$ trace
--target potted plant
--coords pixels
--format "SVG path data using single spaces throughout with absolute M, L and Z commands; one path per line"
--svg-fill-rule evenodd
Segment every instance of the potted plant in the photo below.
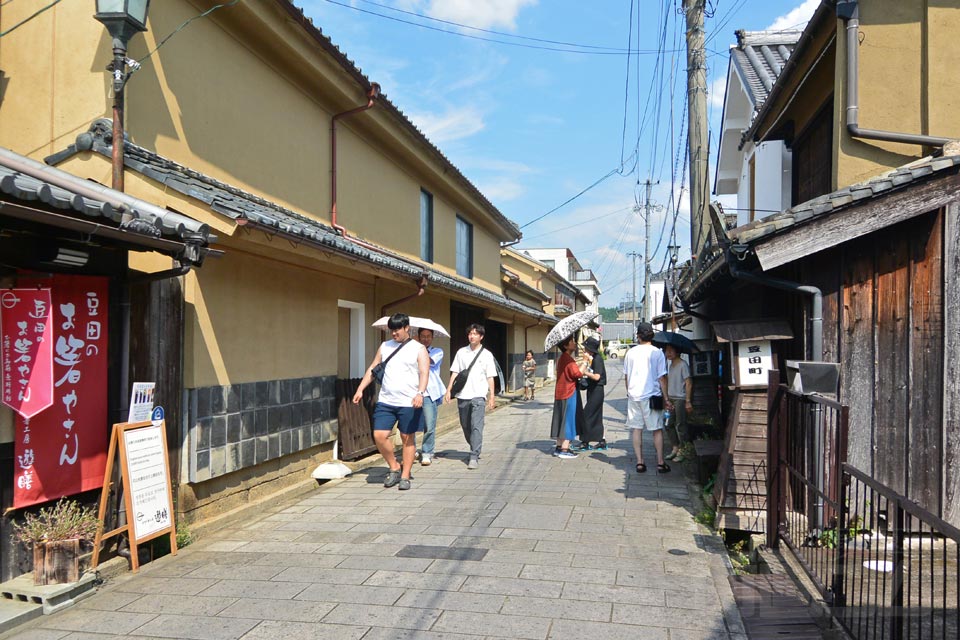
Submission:
M 27 514 L 22 524 L 13 523 L 14 536 L 21 542 L 33 546 L 34 566 L 34 585 L 42 585 L 75 582 L 79 580 L 80 540 L 94 540 L 99 527 L 99 521 L 91 509 L 83 507 L 75 501 L 62 498 L 54 505 L 42 508 L 37 514 Z

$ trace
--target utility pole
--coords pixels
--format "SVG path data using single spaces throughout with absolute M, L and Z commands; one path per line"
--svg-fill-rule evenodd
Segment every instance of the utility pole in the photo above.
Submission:
M 687 65 L 688 81 L 688 127 L 691 227 L 691 252 L 695 257 L 699 252 L 710 230 L 710 220 L 707 214 L 708 194 L 708 160 L 709 150 L 707 110 L 707 87 L 704 18 L 706 0 L 683 0 L 683 9 L 686 21 Z
M 632 319 L 635 324 L 637 321 L 637 303 L 636 274 L 637 276 L 636 259 L 641 255 L 636 252 L 630 252 L 626 255 L 633 258 L 632 281 L 632 302 L 633 312 Z
M 645 182 L 645 205 L 644 203 L 645 230 L 644 234 L 645 240 L 644 263 L 644 285 L 643 320 L 648 321 L 650 317 L 650 296 L 649 292 L 650 286 L 650 264 L 652 258 L 650 254 L 651 209 L 651 201 L 652 183 L 649 178 Z

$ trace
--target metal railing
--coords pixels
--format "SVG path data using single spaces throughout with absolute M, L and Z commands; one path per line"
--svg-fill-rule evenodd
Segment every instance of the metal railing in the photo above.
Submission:
M 775 462 L 768 478 L 768 544 L 774 547 L 782 540 L 832 607 L 834 617 L 856 640 L 954 640 L 960 637 L 960 530 L 846 462 L 849 409 L 844 405 L 820 396 L 799 394 L 780 384 L 772 371 L 768 415 L 768 459 Z

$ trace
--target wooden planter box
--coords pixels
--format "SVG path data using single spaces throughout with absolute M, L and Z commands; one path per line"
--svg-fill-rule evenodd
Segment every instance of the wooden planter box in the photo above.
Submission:
M 56 584 L 77 582 L 79 578 L 80 539 L 72 539 L 70 540 L 34 544 L 33 550 L 34 560 L 34 585 L 40 585 Z

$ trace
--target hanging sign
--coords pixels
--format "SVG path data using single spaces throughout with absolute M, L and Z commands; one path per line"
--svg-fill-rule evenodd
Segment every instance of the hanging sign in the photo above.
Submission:
M 11 408 L 24 419 L 30 419 L 53 404 L 53 339 L 51 313 L 51 292 L 49 288 L 0 290 L 0 350 L 2 354 L 2 402 Z
M 121 484 L 128 522 L 109 532 L 104 532 L 102 526 L 95 537 L 92 569 L 98 566 L 101 543 L 109 538 L 127 532 L 130 545 L 132 569 L 136 572 L 139 566 L 137 545 L 164 535 L 170 535 L 171 553 L 175 555 L 177 551 L 172 495 L 165 432 L 165 423 L 162 418 L 158 422 L 149 421 L 133 423 L 122 423 L 114 425 L 110 441 L 103 481 L 99 511 L 99 518 L 103 523 L 110 494 L 111 479 L 115 462 L 119 458 Z
M 53 337 L 44 341 L 52 345 L 53 369 L 52 373 L 53 403 L 49 409 L 28 419 L 18 415 L 16 426 L 13 507 L 19 508 L 56 499 L 99 487 L 105 465 L 108 417 L 107 396 L 107 321 L 108 279 L 100 277 L 54 276 L 51 290 L 50 323 Z

